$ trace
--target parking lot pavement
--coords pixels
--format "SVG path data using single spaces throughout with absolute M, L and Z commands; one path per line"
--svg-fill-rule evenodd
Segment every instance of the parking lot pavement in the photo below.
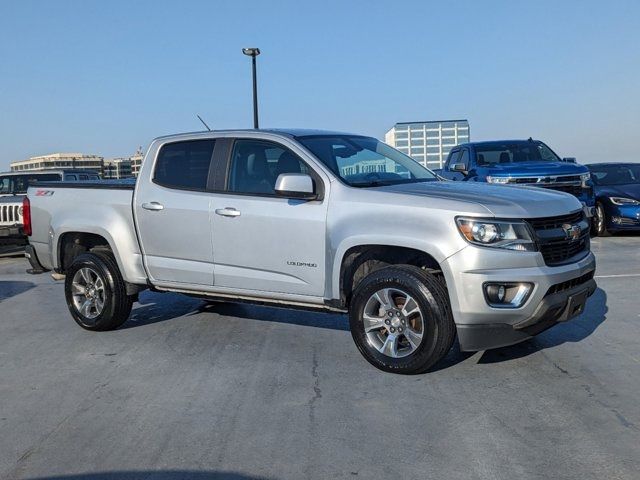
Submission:
M 416 376 L 387 375 L 371 367 L 355 349 L 343 316 L 240 305 L 212 304 L 174 294 L 143 293 L 130 321 L 115 332 L 90 333 L 76 326 L 66 310 L 62 284 L 45 275 L 25 275 L 26 262 L 18 256 L 0 257 L 0 478 L 24 478 L 104 472 L 121 472 L 92 478 L 138 478 L 323 479 L 330 478 L 547 479 L 637 479 L 640 471 L 640 331 L 639 326 L 640 236 L 594 239 L 600 287 L 588 303 L 586 313 L 525 343 L 484 353 L 462 354 L 455 348 L 432 373 Z

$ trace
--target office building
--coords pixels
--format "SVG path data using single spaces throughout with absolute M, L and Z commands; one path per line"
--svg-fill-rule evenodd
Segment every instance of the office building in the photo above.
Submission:
M 104 164 L 104 168 L 103 179 L 121 179 L 128 178 L 132 177 L 132 166 L 130 158 L 116 158 L 105 160 Z
M 54 169 L 78 169 L 94 171 L 101 174 L 104 166 L 104 158 L 96 155 L 90 155 L 79 153 L 56 153 L 52 154 L 32 157 L 26 160 L 11 162 L 10 167 L 11 171 L 17 172 L 24 171 L 42 171 Z
M 449 152 L 453 146 L 470 141 L 469 121 L 465 120 L 447 120 L 444 121 L 404 122 L 396 123 L 385 135 L 385 142 L 391 146 L 408 155 L 421 164 L 429 168 L 442 168 Z

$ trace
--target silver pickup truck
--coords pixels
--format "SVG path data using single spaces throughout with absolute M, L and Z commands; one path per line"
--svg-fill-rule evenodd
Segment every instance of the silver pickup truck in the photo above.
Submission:
M 569 194 L 528 187 L 521 188 L 444 181 L 406 156 L 373 138 L 333 132 L 301 130 L 251 130 L 195 133 L 158 138 L 150 145 L 136 184 L 41 184 L 29 189 L 24 207 L 27 230 L 31 232 L 27 254 L 35 273 L 54 269 L 56 278 L 64 278 L 67 305 L 76 323 L 89 330 L 113 330 L 126 321 L 140 290 L 181 292 L 206 299 L 264 303 L 278 306 L 348 312 L 353 341 L 365 358 L 379 369 L 400 373 L 417 373 L 429 369 L 449 351 L 457 334 L 461 350 L 474 351 L 514 344 L 581 313 L 594 289 L 595 256 L 590 252 L 589 226 L 579 201 Z

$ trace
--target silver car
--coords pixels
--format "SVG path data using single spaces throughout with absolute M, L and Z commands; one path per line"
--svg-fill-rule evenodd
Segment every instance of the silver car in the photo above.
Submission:
M 582 312 L 594 289 L 595 260 L 589 246 L 589 227 L 580 203 L 571 195 L 555 191 L 442 181 L 415 161 L 374 138 L 334 132 L 299 130 L 247 130 L 196 133 L 157 138 L 148 148 L 137 184 L 64 185 L 44 184 L 28 189 L 28 205 L 32 234 L 27 252 L 35 271 L 54 270 L 56 278 L 64 278 L 68 308 L 76 322 L 88 330 L 113 330 L 126 321 L 139 291 L 146 289 L 180 292 L 208 299 L 267 303 L 274 305 L 348 312 L 353 340 L 364 357 L 379 369 L 400 373 L 426 372 L 448 352 L 457 336 L 462 350 L 480 350 L 517 343 Z

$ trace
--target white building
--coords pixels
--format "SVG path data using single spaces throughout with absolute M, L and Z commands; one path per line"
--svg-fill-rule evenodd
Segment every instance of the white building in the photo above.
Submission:
M 104 162 L 104 158 L 96 155 L 90 155 L 79 153 L 56 153 L 52 154 L 32 157 L 27 160 L 17 161 L 10 164 L 11 171 L 39 171 L 55 169 L 76 169 L 89 170 L 102 173 Z
M 137 177 L 140 171 L 141 166 L 143 157 L 144 156 L 142 148 L 140 146 L 133 156 L 130 157 L 131 167 L 131 172 L 134 177 Z
M 408 155 L 421 164 L 430 168 L 442 168 L 449 152 L 453 146 L 470 141 L 469 121 L 465 120 L 447 120 L 445 121 L 405 122 L 396 123 L 385 135 L 385 142 L 391 146 Z
M 116 158 L 105 160 L 104 164 L 104 168 L 103 179 L 121 179 L 128 178 L 132 177 L 132 163 L 130 158 Z

